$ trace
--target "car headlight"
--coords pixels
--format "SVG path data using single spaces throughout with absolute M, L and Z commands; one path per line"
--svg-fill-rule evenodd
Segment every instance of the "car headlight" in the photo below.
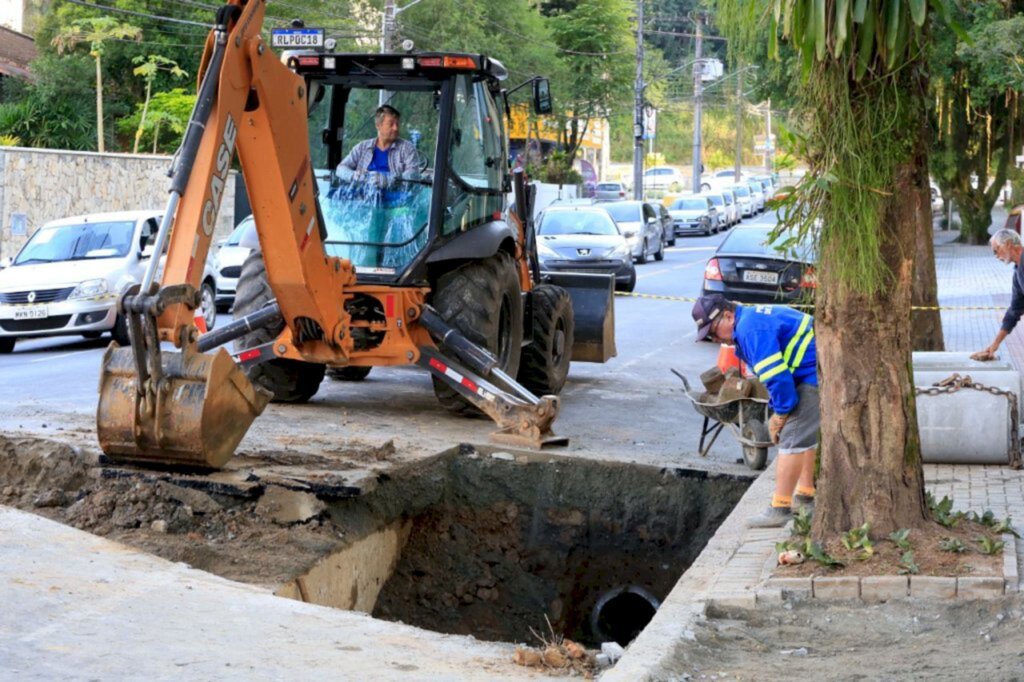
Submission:
M 542 243 L 538 242 L 537 246 L 538 252 L 539 257 L 543 259 L 555 259 L 559 257 L 557 253 L 552 249 L 546 245 Z
M 77 299 L 92 298 L 107 293 L 109 289 L 107 281 L 101 278 L 88 280 L 81 282 L 70 294 L 69 299 Z
M 629 244 L 625 242 L 609 250 L 607 256 L 609 258 L 625 258 L 630 255 L 630 248 Z

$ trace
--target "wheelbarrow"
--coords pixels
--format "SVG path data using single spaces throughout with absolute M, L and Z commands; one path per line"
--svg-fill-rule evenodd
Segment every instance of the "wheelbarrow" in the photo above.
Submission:
M 702 458 L 706 455 L 726 426 L 742 446 L 743 460 L 747 467 L 754 470 L 763 470 L 767 464 L 768 450 L 773 444 L 770 439 L 767 423 L 771 413 L 768 400 L 755 397 L 745 397 L 719 402 L 706 402 L 701 400 L 701 393 L 692 389 L 689 382 L 684 375 L 672 368 L 673 373 L 682 380 L 685 388 L 685 394 L 692 404 L 695 410 L 704 417 L 699 444 L 699 453 Z

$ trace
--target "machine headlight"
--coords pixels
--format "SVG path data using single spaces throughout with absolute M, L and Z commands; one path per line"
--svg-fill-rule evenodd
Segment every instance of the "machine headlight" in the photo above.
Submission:
M 628 243 L 624 242 L 609 250 L 607 256 L 609 258 L 627 258 L 630 254 L 630 247 Z
M 543 243 L 538 242 L 537 246 L 538 250 L 538 254 L 540 258 L 545 259 L 555 259 L 559 257 L 557 253 L 552 249 Z
M 107 281 L 101 278 L 83 281 L 73 290 L 69 297 L 71 299 L 77 299 L 92 298 L 107 293 L 109 289 Z

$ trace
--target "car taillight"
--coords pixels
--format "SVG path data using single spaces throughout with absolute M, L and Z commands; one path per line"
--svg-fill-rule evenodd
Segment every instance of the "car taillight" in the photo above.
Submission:
M 807 266 L 804 269 L 800 285 L 801 288 L 816 288 L 817 283 L 816 280 L 816 273 L 813 267 Z
M 620 197 L 625 197 L 625 193 L 624 191 L 620 191 L 619 194 Z
M 722 281 L 722 276 L 717 258 L 712 258 L 707 263 L 704 274 L 704 279 L 709 280 Z

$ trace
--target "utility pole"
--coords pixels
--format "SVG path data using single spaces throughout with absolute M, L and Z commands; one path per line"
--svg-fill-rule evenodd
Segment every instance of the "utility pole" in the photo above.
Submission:
M 735 124 L 736 128 L 736 139 L 734 169 L 734 181 L 738 183 L 741 177 L 741 173 L 743 146 L 743 121 L 745 108 L 743 98 L 743 81 L 742 70 L 739 70 L 737 75 L 736 106 Z
M 774 150 L 772 142 L 771 107 L 771 100 L 768 98 L 766 108 L 766 131 L 765 154 L 764 160 L 766 173 L 771 174 L 773 170 L 773 154 Z
M 380 53 L 387 53 L 392 51 L 392 39 L 394 32 L 396 11 L 395 0 L 384 0 L 381 42 Z
M 644 124 L 643 112 L 644 96 L 643 68 L 644 52 L 643 34 L 644 18 L 644 0 L 637 0 L 636 72 L 635 79 L 634 126 L 634 148 L 633 169 L 634 199 L 639 200 L 643 199 L 643 146 Z
M 692 162 L 692 190 L 695 194 L 700 193 L 701 187 L 702 111 L 703 79 L 702 44 L 703 16 L 699 11 L 696 16 L 695 54 L 694 75 L 694 116 Z

